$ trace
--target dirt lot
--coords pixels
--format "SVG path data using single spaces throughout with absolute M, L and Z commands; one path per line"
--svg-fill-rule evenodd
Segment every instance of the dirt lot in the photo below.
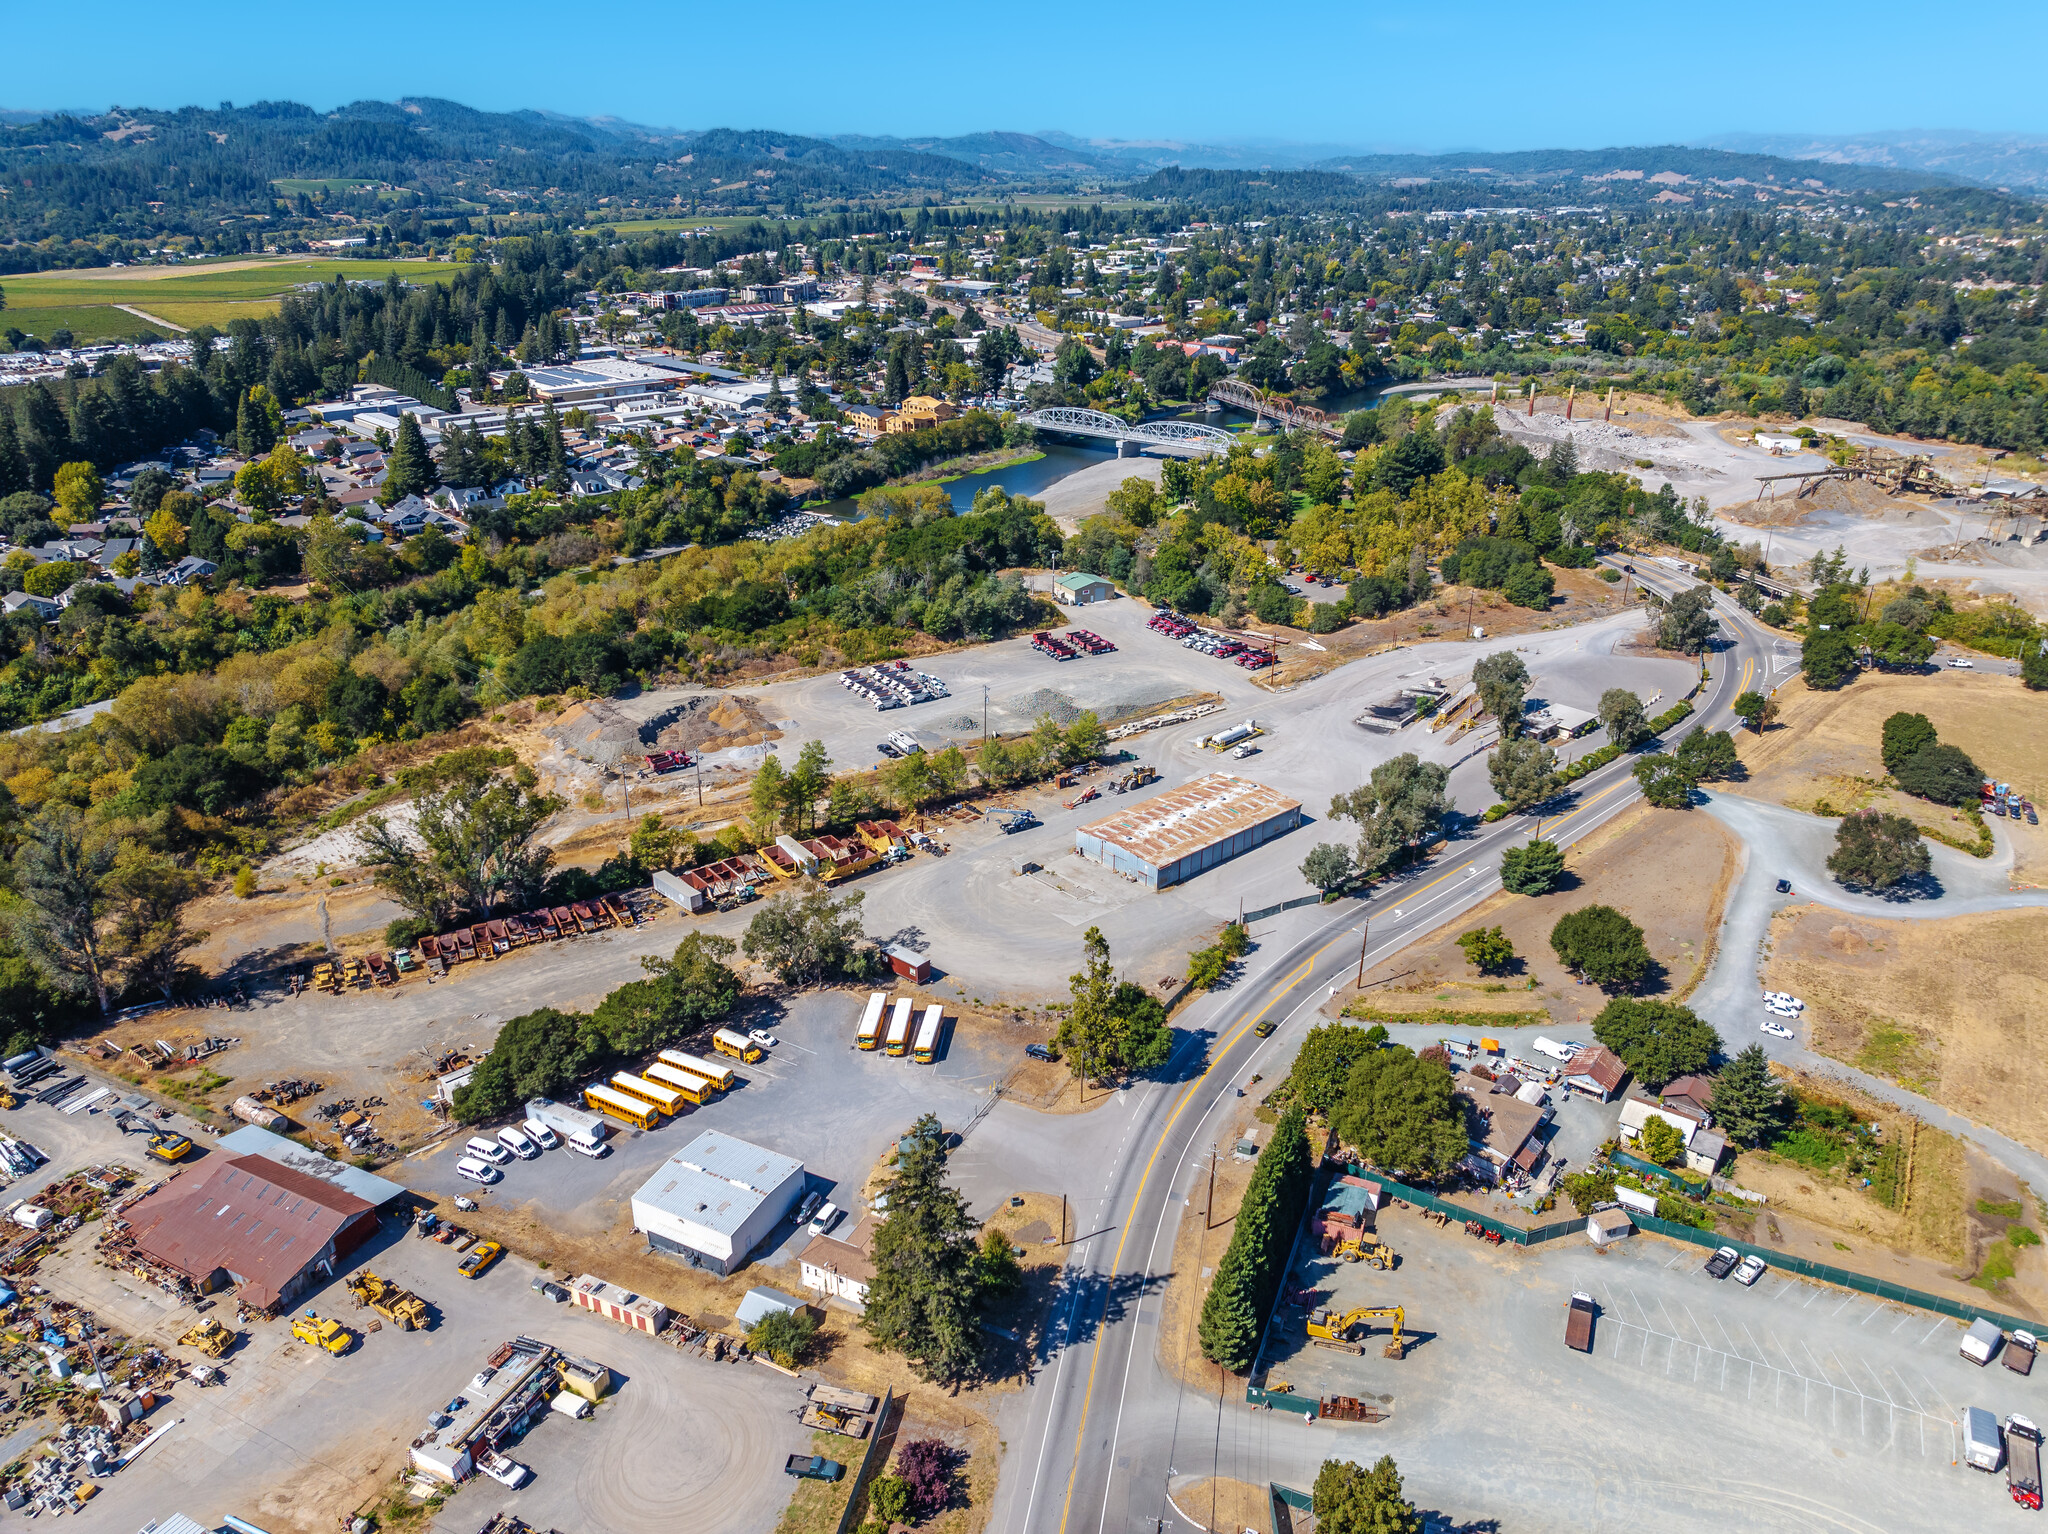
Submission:
M 1549 948 L 1549 934 L 1559 917 L 1588 904 L 1614 905 L 1642 926 L 1656 966 L 1642 994 L 1682 998 L 1705 972 L 1738 856 L 1737 844 L 1709 815 L 1636 807 L 1568 849 L 1566 885 L 1542 897 L 1501 893 L 1367 972 L 1363 991 L 1346 986 L 1338 998 L 1389 1011 L 1424 1011 L 1439 1007 L 1492 1011 L 1547 1010 L 1558 1025 L 1584 1025 L 1598 1012 L 1607 999 L 1596 987 L 1578 985 Z M 1498 925 L 1520 956 L 1511 974 L 1483 979 L 1468 964 L 1455 939 L 1468 929 Z
M 2012 1064 L 2030 1056 L 2048 985 L 2048 912 L 2033 910 L 1960 916 L 1938 921 L 1877 920 L 1808 907 L 1781 912 L 1774 924 L 1765 984 L 1805 999 L 1812 1049 L 1881 1075 L 2038 1150 L 2048 1150 L 2048 1104 L 2024 1087 Z
M 1801 809 L 1811 809 L 1824 799 L 1837 812 L 1868 805 L 1887 809 L 1966 841 L 1975 837 L 1972 827 L 1953 811 L 1882 787 L 1885 773 L 1879 751 L 1884 720 L 1895 712 L 1921 712 L 1933 723 L 1943 741 L 1961 747 L 1989 776 L 2013 784 L 2038 803 L 2048 799 L 2048 710 L 2013 677 L 1946 671 L 1930 676 L 1866 673 L 1835 693 L 1812 691 L 1796 678 L 1779 686 L 1780 721 L 1760 739 L 1744 736 L 1741 753 L 1751 776 L 1742 793 Z M 1995 822 L 2017 847 L 2016 872 L 2026 883 L 2048 878 L 2048 826 L 2015 825 L 2009 819 Z
M 1230 1478 L 1184 1476 L 1169 1482 L 1168 1496 L 1183 1519 L 1214 1534 L 1237 1534 L 1243 1530 L 1264 1529 L 1271 1521 L 1270 1493 L 1268 1487 Z
M 2048 1264 L 2036 1249 L 2007 1239 L 2015 1224 L 2039 1231 L 2041 1208 L 2007 1172 L 1974 1152 L 1962 1142 L 1840 1082 L 1795 1074 L 1787 1080 L 1814 1098 L 1848 1107 L 1864 1120 L 1876 1120 L 1887 1143 L 1903 1138 L 1909 1174 L 1901 1208 L 1887 1208 L 1838 1167 L 1820 1171 L 1788 1158 L 1757 1151 L 1744 1151 L 1727 1171 L 1733 1181 L 1770 1199 L 1753 1218 L 1727 1221 L 1722 1228 L 1768 1247 L 1968 1302 L 1982 1303 L 1987 1291 L 2008 1308 L 2036 1315 L 2048 1314 Z

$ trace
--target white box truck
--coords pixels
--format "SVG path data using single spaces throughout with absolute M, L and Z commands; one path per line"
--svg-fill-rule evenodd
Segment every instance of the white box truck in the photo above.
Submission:
M 609 1132 L 608 1124 L 600 1114 L 543 1098 L 537 1098 L 526 1102 L 524 1116 L 546 1125 L 569 1141 L 602 1142 Z
M 2004 1464 L 2004 1440 L 1998 1419 L 1993 1412 L 1979 1407 L 1964 1408 L 1961 1425 L 1966 1461 L 1974 1468 L 1990 1473 L 1996 1473 Z
M 2005 1338 L 2002 1330 L 1996 1323 L 1984 1318 L 1977 1318 L 1963 1336 L 1959 1349 L 1961 1356 L 1981 1367 L 1988 1365 Z

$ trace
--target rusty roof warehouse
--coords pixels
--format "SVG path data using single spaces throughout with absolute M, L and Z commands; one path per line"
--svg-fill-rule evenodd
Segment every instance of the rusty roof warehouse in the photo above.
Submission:
M 1081 828 L 1076 831 L 1076 851 L 1156 890 L 1178 884 L 1289 831 L 1301 823 L 1301 804 L 1265 785 L 1231 773 L 1211 773 Z
M 195 1168 L 179 1173 L 125 1211 L 138 1253 L 187 1277 L 204 1292 L 238 1284 L 240 1298 L 254 1309 L 277 1310 L 311 1286 L 335 1275 L 339 1261 L 377 1231 L 377 1204 L 318 1176 L 288 1168 L 260 1154 L 229 1156 L 217 1153 Z M 404 1190 L 375 1178 L 367 1180 L 398 1193 Z

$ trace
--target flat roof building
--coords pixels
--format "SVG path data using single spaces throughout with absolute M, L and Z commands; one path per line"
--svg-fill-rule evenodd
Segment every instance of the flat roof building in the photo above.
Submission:
M 1206 775 L 1076 830 L 1076 851 L 1156 890 L 1180 883 L 1289 831 L 1301 823 L 1301 804 L 1272 788 L 1234 774 L 1218 772 Z
M 631 1197 L 633 1225 L 653 1247 L 724 1276 L 732 1273 L 793 1209 L 804 1191 L 805 1175 L 801 1161 L 715 1131 L 705 1131 L 673 1156 Z

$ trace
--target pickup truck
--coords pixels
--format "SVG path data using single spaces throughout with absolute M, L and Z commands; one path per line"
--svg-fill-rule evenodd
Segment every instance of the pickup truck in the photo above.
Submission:
M 2038 1349 L 2038 1339 L 2028 1331 L 2015 1329 L 2008 1337 L 2002 1356 L 2004 1367 L 2012 1372 L 2025 1376 L 2031 1372 Z
M 844 1473 L 844 1464 L 814 1455 L 793 1454 L 787 1457 L 785 1464 L 785 1473 L 795 1477 L 835 1482 L 841 1479 Z
M 1740 1253 L 1732 1247 L 1722 1246 L 1705 1263 L 1704 1270 L 1709 1276 L 1717 1280 L 1725 1279 L 1740 1260 Z
M 1589 1295 L 1575 1292 L 1569 1302 L 1565 1339 L 1568 1347 L 1586 1354 L 1592 1352 L 1596 1304 Z
M 2007 1476 L 2009 1493 L 2016 1503 L 2033 1510 L 2042 1508 L 2042 1487 L 2040 1463 L 2041 1432 L 2028 1418 L 2014 1414 L 2008 1418 L 2005 1431 L 2008 1453 Z

